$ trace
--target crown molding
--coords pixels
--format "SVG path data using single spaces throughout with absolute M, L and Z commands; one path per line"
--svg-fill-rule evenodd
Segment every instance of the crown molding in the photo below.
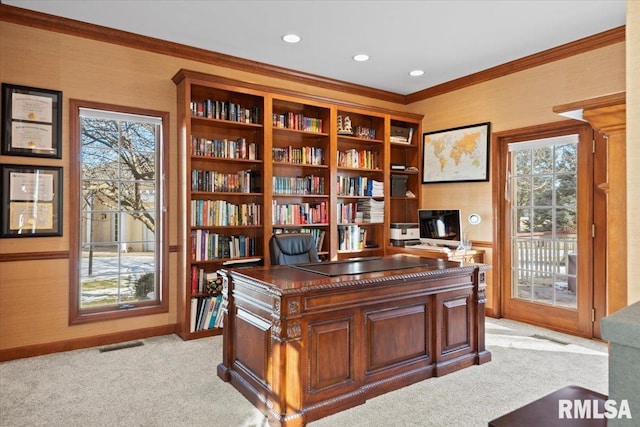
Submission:
M 406 105 L 542 65 L 617 43 L 625 41 L 625 25 L 522 58 L 406 95 L 386 91 L 311 74 L 198 48 L 92 24 L 33 11 L 0 3 L 0 20 L 17 24 L 123 46 L 248 72 L 350 94 Z
M 590 51 L 625 41 L 625 25 L 610 30 L 531 55 L 497 66 L 457 79 L 453 80 L 407 95 L 405 103 L 409 104 L 481 83 L 553 62 Z
M 0 4 L 0 20 L 12 23 L 118 45 L 122 46 L 229 68 L 264 75 L 289 81 L 361 96 L 387 101 L 404 105 L 405 96 L 399 94 L 311 74 L 220 53 L 212 51 L 105 27 L 12 6 Z

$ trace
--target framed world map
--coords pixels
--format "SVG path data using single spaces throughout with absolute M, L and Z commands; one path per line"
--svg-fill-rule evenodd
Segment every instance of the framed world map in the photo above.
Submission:
M 477 124 L 423 133 L 423 150 L 422 183 L 436 183 L 459 182 L 489 181 L 489 158 L 490 122 Z

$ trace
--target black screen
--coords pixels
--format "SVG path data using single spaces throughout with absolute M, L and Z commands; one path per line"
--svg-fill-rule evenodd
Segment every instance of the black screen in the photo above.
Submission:
M 420 240 L 425 239 L 436 244 L 459 244 L 461 238 L 460 221 L 460 210 L 431 210 L 421 209 L 418 212 Z

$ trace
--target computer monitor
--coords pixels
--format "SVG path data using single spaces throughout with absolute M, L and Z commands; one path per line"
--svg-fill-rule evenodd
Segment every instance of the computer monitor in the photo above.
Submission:
M 451 210 L 442 210 L 418 209 L 419 235 L 421 244 L 437 246 L 444 246 L 454 248 L 458 247 L 462 238 L 461 233 L 461 219 L 460 210 L 453 209 Z

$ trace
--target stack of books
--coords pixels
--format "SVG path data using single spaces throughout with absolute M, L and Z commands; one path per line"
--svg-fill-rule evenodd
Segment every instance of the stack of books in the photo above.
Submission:
M 362 213 L 362 222 L 367 223 L 384 223 L 384 201 L 380 201 L 372 199 L 359 199 L 357 205 L 358 214 Z
M 384 185 L 383 181 L 369 180 L 367 186 L 368 184 L 367 191 L 367 196 L 378 197 L 384 197 Z

